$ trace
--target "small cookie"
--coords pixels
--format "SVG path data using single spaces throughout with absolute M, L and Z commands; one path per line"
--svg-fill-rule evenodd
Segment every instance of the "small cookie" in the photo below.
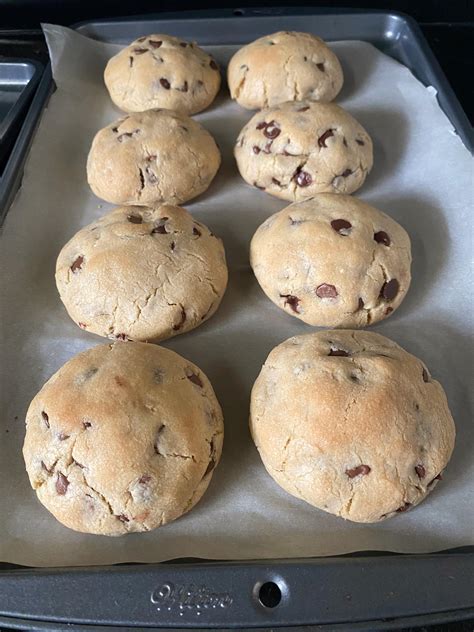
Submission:
M 79 231 L 61 250 L 56 263 L 56 283 L 62 300 L 70 316 L 81 328 L 99 335 L 122 340 L 157 341 L 194 329 L 213 315 L 219 305 L 226 288 L 228 274 L 222 241 L 182 208 L 164 205 L 155 208 L 135 207 L 123 207 L 117 208 Z
M 179 204 L 191 199 L 206 191 L 220 166 L 221 156 L 215 141 L 209 132 L 200 124 L 187 116 L 168 110 L 154 110 L 128 116 L 109 125 L 98 132 L 94 138 L 87 162 L 87 177 L 90 187 L 97 196 L 111 203 L 130 205 L 151 205 L 163 202 Z
M 222 413 L 209 380 L 195 365 L 168 349 L 143 343 L 116 343 L 97 346 L 75 356 L 50 378 L 32 401 L 27 413 L 23 454 L 30 482 L 42 504 L 64 525 L 79 532 L 116 536 L 132 532 L 149 531 L 170 522 L 190 510 L 205 492 L 221 454 L 223 437 Z
M 289 493 L 320 509 L 355 522 L 376 522 L 403 512 L 422 501 L 438 482 L 454 448 L 455 427 L 442 386 L 432 378 L 422 362 L 390 340 L 375 333 L 339 330 L 325 331 L 290 338 L 271 351 L 252 389 L 250 424 L 252 435 L 266 469 L 278 484 Z
M 309 200 L 293 204 L 268 218 L 257 230 L 252 239 L 250 249 L 250 262 L 260 286 L 273 302 L 288 313 L 313 326 L 346 327 L 361 327 L 378 322 L 391 314 L 402 302 L 410 285 L 411 248 L 408 234 L 395 220 L 373 207 L 351 196 L 328 194 L 319 194 Z
M 109 60 L 104 73 L 104 81 L 113 102 L 121 109 L 127 112 L 141 112 L 156 108 L 166 108 L 190 115 L 202 111 L 210 105 L 219 91 L 221 79 L 219 68 L 214 59 L 195 44 L 169 35 L 153 34 L 137 39 Z
M 286 101 L 300 101 L 304 100 L 328 102 L 333 100 L 342 88 L 343 74 L 339 60 L 323 40 L 309 33 L 293 32 L 279 32 L 261 38 L 241 48 L 231 59 L 228 68 L 228 80 L 231 96 L 242 106 L 248 109 L 258 109 L 271 107 Z
M 275 196 L 290 201 L 301 201 L 322 192 L 350 194 L 361 187 L 373 163 L 372 141 L 362 126 L 347 112 L 335 104 L 315 103 L 307 101 L 300 103 L 286 103 L 257 113 L 241 130 L 235 146 L 234 153 L 240 173 L 246 182 Z

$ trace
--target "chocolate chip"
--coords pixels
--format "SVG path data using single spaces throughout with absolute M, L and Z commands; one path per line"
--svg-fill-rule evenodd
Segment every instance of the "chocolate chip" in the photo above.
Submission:
M 141 36 L 143 37 L 138 38 L 136 41 L 140 43 L 144 42 L 145 41 L 147 37 L 145 36 Z
M 364 146 L 365 145 L 364 141 L 360 140 L 361 139 L 356 139 L 356 143 L 361 146 Z
M 188 83 L 186 80 L 181 88 L 176 88 L 179 90 L 177 91 L 186 92 L 188 91 Z M 184 129 L 187 131 L 185 127 Z
M 281 130 L 277 125 L 273 119 L 272 121 L 267 124 L 263 132 L 263 133 L 266 137 L 270 139 L 274 139 L 276 138 L 280 135 L 281 131 Z
M 350 354 L 346 351 L 342 349 L 331 347 L 328 356 L 334 356 L 349 357 Z
M 428 487 L 430 487 L 434 482 L 438 480 L 442 480 L 442 474 L 441 472 L 436 476 L 428 483 Z
M 309 60 L 308 59 L 307 56 L 304 56 L 303 58 L 305 62 Z
M 325 141 L 329 138 L 334 136 L 334 130 L 332 129 L 327 129 L 318 139 L 318 146 L 322 148 L 326 148 L 327 146 Z
M 295 173 L 294 175 L 294 179 L 297 185 L 301 187 L 306 187 L 312 184 L 312 178 L 310 174 L 304 171 L 298 169 Z
M 303 112 L 309 110 L 310 108 L 309 106 L 305 106 L 296 110 L 298 111 L 296 112 Z
M 255 154 L 259 154 L 261 150 L 260 149 L 257 145 L 253 146 L 253 153 Z
M 385 309 L 385 315 L 388 315 L 394 311 L 392 307 L 391 308 L 390 306 Z
M 331 227 L 342 236 L 346 236 L 351 232 L 352 225 L 349 221 L 342 219 L 336 219 L 331 221 Z
M 349 176 L 353 173 L 351 169 L 348 168 L 340 175 L 345 178 Z
M 267 125 L 268 124 L 264 121 L 257 124 L 256 129 L 258 130 L 265 129 Z
M 58 438 L 61 442 L 62 441 L 66 440 L 70 438 L 70 435 L 68 435 L 64 433 L 60 433 L 58 436 Z
M 273 177 L 272 178 L 272 183 L 278 186 L 281 186 L 281 182 L 277 179 Z
M 179 45 L 184 48 L 186 48 L 188 45 L 188 43 L 186 42 L 180 42 Z
M 424 478 L 426 476 L 426 472 L 425 467 L 421 464 L 419 464 L 415 466 L 415 469 L 416 473 L 420 479 Z
M 158 429 L 155 437 L 154 448 L 155 453 L 161 456 L 162 456 L 162 454 L 159 449 L 159 439 L 161 434 L 164 430 L 166 425 L 162 424 Z
M 79 322 L 78 325 L 81 329 L 85 329 L 87 328 L 87 324 L 82 322 Z
M 48 414 L 44 411 L 42 411 L 41 415 L 44 422 L 48 429 L 49 428 L 50 428 L 49 418 Z
M 193 234 L 197 236 L 201 236 L 202 234 L 200 230 L 198 228 L 194 227 L 193 228 Z
M 335 286 L 328 284 L 324 283 L 319 285 L 316 289 L 316 295 L 320 298 L 334 298 L 338 296 L 338 293 Z
M 44 462 L 45 461 L 41 461 L 41 465 L 42 469 L 44 469 L 48 474 L 52 474 L 54 469 L 54 466 L 53 466 L 50 468 L 48 468 Z
M 138 483 L 142 485 L 146 485 L 147 483 L 151 481 L 151 476 L 146 474 L 144 474 L 138 479 Z
M 202 87 L 204 85 L 202 80 L 197 80 L 197 86 Z
M 170 247 L 171 251 L 174 251 L 175 249 L 175 242 L 173 242 L 175 241 L 171 242 Z
M 391 300 L 395 298 L 398 293 L 399 289 L 399 283 L 397 279 L 392 279 L 389 281 L 384 283 L 381 289 L 381 297 L 387 300 Z
M 378 243 L 384 244 L 386 246 L 390 246 L 391 241 L 388 235 L 385 231 L 379 231 L 375 233 L 374 234 L 374 240 Z
M 430 381 L 430 377 L 428 373 L 428 372 L 424 366 L 422 372 L 423 381 L 426 383 L 427 383 Z
M 90 428 L 92 426 L 91 422 L 87 421 L 84 421 L 83 424 L 84 429 Z
M 148 182 L 152 185 L 157 184 L 158 182 L 158 178 L 151 168 L 147 166 L 145 169 L 145 171 L 147 178 Z
M 134 58 L 131 55 L 129 58 L 129 66 L 130 68 L 133 67 Z M 116 131 L 116 128 L 113 128 L 113 131 Z
M 166 229 L 166 222 L 168 219 L 168 217 L 164 217 L 160 219 L 158 224 L 152 229 L 151 234 L 156 234 L 154 233 L 163 234 L 167 234 L 168 232 Z
M 359 383 L 360 381 L 360 380 L 359 376 L 354 373 L 351 373 L 350 376 L 349 376 L 352 382 Z
M 170 90 L 170 85 L 169 81 L 165 78 L 160 78 L 160 80 L 159 80 L 162 87 L 168 90 L 169 88 Z
M 80 255 L 81 256 L 78 256 L 70 267 L 71 271 L 74 273 L 78 272 L 77 271 L 82 269 L 82 267 L 84 260 L 84 256 Z
M 191 381 L 193 383 L 202 388 L 203 386 L 203 384 L 201 380 L 198 375 L 197 375 L 193 372 L 188 373 L 190 374 L 186 374 L 187 379 Z
M 402 513 L 406 511 L 407 511 L 408 508 L 412 506 L 412 503 L 406 502 L 404 504 L 395 511 L 398 513 Z
M 125 341 L 129 340 L 128 336 L 124 333 L 117 333 L 119 334 L 115 334 L 115 336 L 114 336 L 116 340 L 120 340 Z
M 139 135 L 142 131 L 140 129 L 136 129 L 131 132 L 125 132 L 116 137 L 118 142 L 123 142 L 124 139 L 128 138 L 132 138 L 135 136 Z
M 127 219 L 130 223 L 135 224 L 142 224 L 143 220 L 143 219 L 141 216 L 132 214 L 127 216 Z
M 271 148 L 273 141 L 268 141 L 265 146 L 263 150 L 264 153 L 269 154 L 271 153 Z
M 147 49 L 143 48 L 136 48 L 132 49 L 132 52 L 137 55 L 141 55 L 147 52 Z
M 298 307 L 300 302 L 299 298 L 293 295 L 286 295 L 280 294 L 280 297 L 285 298 L 284 305 L 284 306 L 289 305 L 294 313 L 299 313 L 299 311 Z
M 119 520 L 124 523 L 128 523 L 129 521 L 129 519 L 126 515 L 122 514 L 121 514 L 116 516 L 118 520 Z
M 112 131 L 115 133 L 118 133 L 118 127 L 112 127 Z
M 343 145 L 346 147 L 348 147 L 347 141 L 345 137 L 343 137 Z
M 186 320 L 186 313 L 183 307 L 181 307 L 181 313 L 180 320 L 177 324 L 173 325 L 172 329 L 175 331 L 179 330 L 182 326 Z
M 145 185 L 145 180 L 144 176 L 143 171 L 140 167 L 138 170 L 139 171 L 140 185 L 142 191 Z
M 219 69 L 218 65 L 217 64 L 214 60 L 211 60 L 209 64 L 212 69 L 218 71 Z
M 317 63 L 316 65 L 319 70 L 323 72 L 325 71 L 325 67 L 324 63 Z
M 68 485 L 69 487 L 69 482 L 65 475 L 60 472 L 59 471 L 55 486 L 56 490 L 59 495 L 65 495 L 67 491 Z
M 364 302 L 362 298 L 359 298 L 358 301 L 358 310 L 362 310 L 363 309 L 365 304 L 364 303 Z
M 363 464 L 360 465 L 355 467 L 351 469 L 346 470 L 346 475 L 351 479 L 357 477 L 355 476 L 363 475 L 367 475 L 369 474 L 371 470 L 370 466 Z

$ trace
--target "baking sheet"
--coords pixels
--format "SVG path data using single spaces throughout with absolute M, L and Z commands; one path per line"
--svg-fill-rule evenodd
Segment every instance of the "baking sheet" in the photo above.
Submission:
M 95 198 L 87 186 L 85 168 L 88 150 L 95 131 L 121 115 L 110 101 L 101 80 L 104 64 L 120 47 L 93 41 L 63 27 L 45 25 L 57 89 L 44 114 L 26 165 L 23 185 L 7 217 L 2 242 L 2 397 L 0 433 L 0 560 L 38 566 L 84 565 L 126 562 L 153 562 L 182 557 L 219 559 L 284 558 L 339 554 L 360 550 L 386 550 L 402 552 L 427 552 L 474 543 L 474 459 L 473 395 L 469 388 L 473 365 L 472 222 L 473 164 L 470 156 L 437 103 L 435 91 L 420 84 L 407 69 L 364 42 L 339 42 L 332 45 L 343 65 L 346 83 L 337 101 L 358 118 L 374 139 L 375 166 L 358 196 L 393 216 L 410 232 L 414 256 L 412 286 L 402 306 L 390 319 L 370 329 L 388 336 L 425 361 L 433 375 L 444 384 L 458 431 L 455 451 L 442 482 L 418 508 L 377 525 L 352 524 L 315 509 L 283 492 L 267 475 L 250 438 L 247 421 L 250 389 L 270 349 L 291 335 L 312 331 L 310 327 L 285 314 L 264 297 L 248 265 L 248 245 L 254 230 L 267 217 L 287 204 L 244 184 L 239 175 L 231 152 L 236 136 L 252 114 L 230 101 L 224 89 L 209 110 L 197 116 L 215 137 L 223 153 L 223 166 L 209 190 L 186 208 L 224 239 L 230 272 L 229 288 L 216 315 L 197 330 L 162 343 L 198 364 L 210 378 L 225 413 L 224 456 L 203 499 L 189 515 L 153 532 L 115 539 L 74 533 L 61 526 L 39 503 L 29 485 L 21 454 L 25 414 L 30 400 L 52 374 L 74 354 L 105 340 L 77 329 L 62 307 L 54 283 L 55 260 L 62 246 L 77 230 L 113 207 Z M 218 46 L 207 49 L 224 65 L 236 47 Z

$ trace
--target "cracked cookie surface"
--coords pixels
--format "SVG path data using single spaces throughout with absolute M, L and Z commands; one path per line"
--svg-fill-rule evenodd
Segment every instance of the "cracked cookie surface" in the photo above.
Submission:
M 79 231 L 62 249 L 56 262 L 56 282 L 61 299 L 72 319 L 83 329 L 99 335 L 124 340 L 159 341 L 193 329 L 215 314 L 226 288 L 228 276 L 223 242 L 182 208 L 168 205 L 153 207 L 119 207 Z
M 121 109 L 127 112 L 141 112 L 156 108 L 165 108 L 178 111 L 185 114 L 194 114 L 203 110 L 211 104 L 219 90 L 221 79 L 218 65 L 212 57 L 194 43 L 185 41 L 176 37 L 160 34 L 140 37 L 109 60 L 104 73 L 104 81 L 113 102 Z
M 409 289 L 411 278 L 411 246 L 408 234 L 395 220 L 373 207 L 351 196 L 330 194 L 318 194 L 313 199 L 295 203 L 268 218 L 256 231 L 250 244 L 250 262 L 258 282 L 269 299 L 289 314 L 313 326 L 346 327 L 363 327 L 386 318 L 398 308 Z
M 362 126 L 346 111 L 334 104 L 304 101 L 299 103 L 286 103 L 258 112 L 242 129 L 235 144 L 234 153 L 240 173 L 246 182 L 275 196 L 290 201 L 301 201 L 322 192 L 333 193 L 352 193 L 361 187 L 373 164 L 372 140 Z
M 133 114 L 110 124 L 97 133 L 92 143 L 87 162 L 87 178 L 92 191 L 99 197 L 111 203 L 131 205 L 149 205 L 164 202 L 179 204 L 191 199 L 207 190 L 220 165 L 221 159 L 219 150 L 213 137 L 202 125 L 185 115 L 169 110 L 152 110 L 147 112 Z
M 137 531 L 149 531 L 170 522 L 190 510 L 205 492 L 221 454 L 223 438 L 222 412 L 209 380 L 198 367 L 172 351 L 150 344 L 117 342 L 98 346 L 76 355 L 51 377 L 31 402 L 26 419 L 26 432 L 23 453 L 30 482 L 40 501 L 61 523 L 76 531 L 115 536 Z
M 290 338 L 271 351 L 253 387 L 251 398 L 250 430 L 268 474 L 287 492 L 322 510 L 355 522 L 377 522 L 404 512 L 424 499 L 440 480 L 454 448 L 455 428 L 442 385 L 432 378 L 424 364 L 392 341 L 376 333 L 345 330 L 329 330 Z
M 280 32 L 260 38 L 241 48 L 230 60 L 228 68 L 228 83 L 231 95 L 240 105 L 248 109 L 259 109 L 273 106 L 286 101 L 298 101 L 307 100 L 328 102 L 333 100 L 342 88 L 343 82 L 343 72 L 337 57 L 322 39 L 311 34 L 298 32 Z

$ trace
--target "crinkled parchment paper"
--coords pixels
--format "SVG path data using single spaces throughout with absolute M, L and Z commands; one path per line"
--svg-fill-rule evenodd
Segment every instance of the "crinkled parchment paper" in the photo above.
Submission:
M 45 26 L 57 88 L 43 116 L 30 153 L 21 189 L 5 221 L 2 248 L 3 399 L 0 427 L 0 560 L 38 566 L 101 564 L 130 561 L 151 562 L 187 556 L 220 559 L 297 557 L 337 554 L 359 550 L 425 552 L 474 543 L 474 461 L 473 398 L 468 386 L 474 364 L 470 338 L 473 330 L 472 256 L 472 159 L 438 105 L 434 91 L 426 88 L 404 67 L 363 41 L 332 44 L 345 69 L 345 85 L 338 101 L 361 121 L 374 140 L 375 166 L 358 196 L 393 216 L 410 232 L 413 249 L 413 284 L 397 314 L 372 329 L 390 337 L 423 360 L 446 390 L 458 431 L 456 448 L 442 482 L 418 508 L 376 525 L 351 524 L 317 510 L 283 492 L 266 473 L 248 434 L 249 391 L 269 351 L 288 336 L 312 330 L 274 306 L 259 288 L 248 264 L 248 245 L 253 232 L 266 217 L 284 207 L 285 203 L 244 184 L 237 171 L 232 154 L 234 140 L 251 113 L 232 103 L 224 90 L 208 111 L 196 117 L 215 135 L 223 154 L 223 166 L 208 191 L 187 208 L 224 240 L 230 269 L 230 284 L 218 313 L 197 330 L 163 343 L 199 365 L 211 379 L 224 410 L 226 434 L 222 461 L 203 500 L 190 514 L 156 531 L 114 539 L 75 533 L 60 525 L 38 502 L 25 473 L 21 451 L 25 413 L 30 400 L 52 373 L 76 353 L 105 340 L 82 331 L 69 319 L 58 297 L 54 280 L 55 259 L 62 246 L 76 231 L 112 207 L 93 196 L 86 182 L 86 158 L 95 131 L 121 115 L 109 100 L 101 78 L 105 62 L 119 47 L 95 42 L 62 27 Z M 235 47 L 223 46 L 208 48 L 225 65 Z

